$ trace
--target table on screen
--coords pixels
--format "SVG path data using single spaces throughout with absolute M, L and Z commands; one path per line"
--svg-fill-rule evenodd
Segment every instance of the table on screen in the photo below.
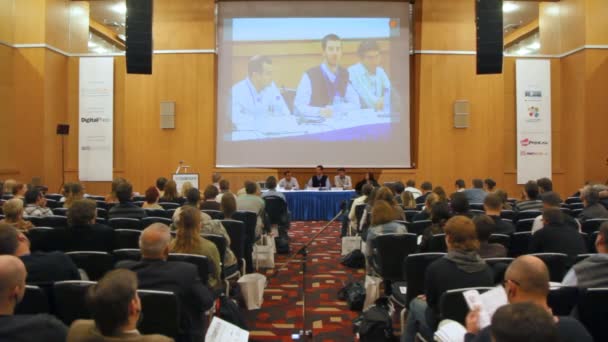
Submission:
M 295 190 L 297 191 L 284 191 L 287 201 L 288 207 L 291 213 L 291 221 L 319 221 L 323 220 L 327 221 L 332 219 L 340 210 L 340 202 L 347 201 L 355 195 L 355 190 L 340 191 L 297 190 Z

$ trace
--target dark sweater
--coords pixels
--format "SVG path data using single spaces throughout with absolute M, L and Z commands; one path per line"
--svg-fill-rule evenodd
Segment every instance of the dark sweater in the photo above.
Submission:
M 61 322 L 53 316 L 46 314 L 38 314 L 36 315 L 20 315 L 0 316 L 0 341 L 21 342 L 41 341 L 50 342 L 65 342 L 67 335 L 67 327 Z
M 80 275 L 76 266 L 70 258 L 61 252 L 51 252 L 47 253 L 41 252 L 35 252 L 30 254 L 21 256 L 20 258 L 25 265 L 27 272 L 27 277 L 26 281 L 28 284 L 35 283 L 46 283 L 69 280 L 81 280 Z
M 108 215 L 108 219 L 119 218 L 131 218 L 140 219 L 147 216 L 147 215 L 144 209 L 135 205 L 131 203 L 127 202 L 128 203 L 121 203 L 114 206 L 109 210 Z
M 494 233 L 499 234 L 500 234 L 510 235 L 516 231 L 515 226 L 511 223 L 507 221 L 505 221 L 499 216 L 488 216 L 493 219 L 495 223 L 495 229 Z
M 562 253 L 567 254 L 572 260 L 579 254 L 583 254 L 587 252 L 585 241 L 579 232 L 564 224 L 558 225 L 550 224 L 533 234 L 530 244 L 529 253 Z
M 581 323 L 572 317 L 563 316 L 559 316 L 556 325 L 560 342 L 593 342 L 593 339 L 589 333 Z M 477 335 L 471 334 L 469 333 L 465 334 L 465 342 L 492 342 L 491 331 L 491 326 L 488 326 L 480 331 Z
M 114 238 L 114 232 L 111 227 L 101 224 L 91 224 L 93 225 L 72 226 L 67 229 L 68 238 L 67 249 L 69 251 L 95 251 L 110 252 L 113 250 Z

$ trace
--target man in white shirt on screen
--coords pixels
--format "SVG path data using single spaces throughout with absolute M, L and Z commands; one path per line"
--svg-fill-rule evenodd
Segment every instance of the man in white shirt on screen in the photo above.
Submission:
M 380 65 L 380 49 L 376 41 L 372 40 L 366 40 L 361 43 L 357 52 L 361 62 L 353 65 L 348 68 L 349 74 L 349 80 L 361 99 L 363 108 L 373 108 L 376 112 L 387 111 L 390 107 L 390 98 L 391 84 L 389 79 L 383 68 Z
M 321 64 L 308 70 L 303 74 L 297 89 L 294 104 L 295 111 L 300 115 L 309 120 L 314 121 L 318 120 L 322 121 L 326 118 L 329 118 L 336 114 L 360 109 L 360 105 L 359 96 L 349 81 L 349 75 L 347 70 L 339 65 L 342 55 L 342 43 L 340 38 L 334 34 L 328 34 L 321 40 L 324 60 Z
M 295 190 L 299 189 L 299 185 L 297 180 L 294 176 L 293 178 L 289 170 L 285 170 L 287 171 L 284 171 L 284 178 L 281 179 L 278 184 L 278 187 L 282 189 L 289 190 Z
M 337 170 L 338 174 L 334 178 L 334 186 L 343 188 L 345 190 L 350 190 L 352 187 L 352 181 L 350 176 L 346 175 L 345 170 L 345 168 L 338 168 Z
M 278 117 L 289 117 L 290 113 L 289 109 L 280 91 L 272 79 L 272 60 L 266 56 L 253 56 L 248 63 L 248 77 L 234 85 L 232 89 L 232 121 L 236 130 L 258 130 L 263 127 L 267 128 Z

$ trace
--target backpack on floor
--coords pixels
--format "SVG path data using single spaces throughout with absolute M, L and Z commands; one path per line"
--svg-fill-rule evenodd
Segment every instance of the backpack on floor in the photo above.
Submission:
M 361 282 L 351 282 L 344 286 L 338 293 L 338 299 L 347 301 L 348 306 L 350 310 L 357 311 L 362 310 L 366 295 L 365 288 Z
M 220 297 L 216 299 L 215 306 L 216 312 L 216 316 L 245 330 L 248 330 L 246 322 L 237 303 L 225 295 L 221 295 Z
M 280 237 L 275 237 L 275 244 L 276 252 L 279 254 L 289 254 L 290 251 L 289 240 L 287 237 L 283 236 L 278 236 Z
M 355 325 L 358 325 L 359 338 L 361 342 L 378 342 L 385 341 L 387 342 L 396 340 L 393 334 L 392 317 L 392 313 L 393 309 L 387 297 L 382 297 L 377 299 L 374 305 L 370 306 L 368 310 L 364 311 L 360 318 L 355 321 Z
M 340 262 L 345 266 L 357 269 L 365 268 L 365 257 L 363 253 L 362 253 L 360 249 L 356 249 L 342 257 Z

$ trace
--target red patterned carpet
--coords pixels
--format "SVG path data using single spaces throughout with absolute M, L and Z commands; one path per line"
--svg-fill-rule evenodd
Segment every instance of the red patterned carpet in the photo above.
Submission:
M 354 337 L 352 330 L 352 320 L 360 314 L 347 309 L 346 302 L 337 300 L 337 293 L 349 280 L 361 280 L 365 277 L 363 270 L 354 270 L 343 266 L 339 263 L 341 243 L 340 234 L 340 224 L 335 222 L 308 248 L 306 287 L 306 329 L 313 330 L 313 341 L 352 341 Z M 245 312 L 250 331 L 250 341 L 291 341 L 291 334 L 302 328 L 301 275 L 301 264 L 299 256 L 285 267 L 288 256 L 275 254 L 276 269 L 280 272 L 275 278 L 271 278 L 274 269 L 264 272 L 269 280 L 264 296 L 262 309 Z M 291 253 L 297 251 L 299 247 L 317 233 L 327 222 L 294 222 L 289 232 L 291 239 Z

